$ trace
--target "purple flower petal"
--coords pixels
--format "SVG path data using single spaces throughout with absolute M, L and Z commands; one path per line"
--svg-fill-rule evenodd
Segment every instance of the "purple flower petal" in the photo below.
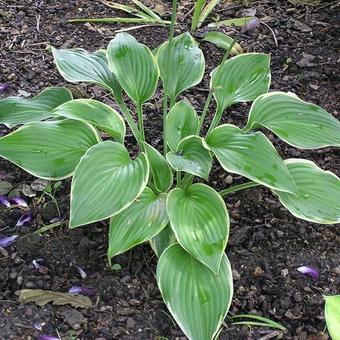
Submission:
M 243 33 L 254 29 L 259 27 L 260 25 L 260 20 L 256 17 L 255 17 L 251 19 L 247 22 L 247 24 L 242 27 L 242 31 Z
M 0 199 L 0 204 L 8 208 L 10 208 L 10 204 L 11 205 L 9 200 L 8 200 L 6 196 L 2 196 L 1 194 Z
M 319 276 L 319 272 L 314 268 L 306 266 L 302 266 L 296 269 L 298 270 L 298 271 L 306 275 L 308 275 L 312 277 L 313 279 L 317 279 Z
M 18 221 L 16 225 L 16 226 L 20 227 L 31 222 L 32 220 L 32 215 L 29 211 L 28 213 L 23 214 Z
M 38 338 L 38 340 L 61 340 L 59 339 L 61 338 L 52 336 L 46 335 L 40 335 Z
M 0 246 L 4 248 L 5 248 L 15 241 L 18 236 L 19 235 L 12 235 L 12 236 L 0 238 Z
M 1 83 L 0 86 L 0 92 L 3 92 L 9 89 L 10 88 L 10 84 L 5 83 Z
M 68 293 L 73 294 L 80 294 L 90 296 L 95 296 L 96 294 L 96 290 L 92 288 L 82 287 L 78 286 L 74 286 L 69 289 Z
M 18 206 L 24 208 L 28 208 L 28 205 L 25 200 L 20 197 L 14 197 L 10 199 L 10 203 L 13 204 L 17 205 Z

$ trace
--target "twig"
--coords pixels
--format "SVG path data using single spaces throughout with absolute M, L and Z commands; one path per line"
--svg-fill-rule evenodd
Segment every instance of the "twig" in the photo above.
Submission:
M 260 23 L 267 27 L 271 32 L 272 34 L 276 45 L 278 46 L 278 42 L 275 34 L 271 27 L 267 24 L 261 21 L 260 22 Z

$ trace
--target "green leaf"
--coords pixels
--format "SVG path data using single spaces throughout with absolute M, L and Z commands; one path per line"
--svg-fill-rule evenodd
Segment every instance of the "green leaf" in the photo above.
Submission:
M 150 168 L 155 186 L 158 191 L 163 192 L 167 191 L 171 187 L 173 180 L 173 176 L 170 168 L 168 164 L 164 158 L 157 150 L 147 143 L 143 143 L 145 150 L 150 166 Z
M 56 87 L 51 87 L 45 89 L 36 96 L 31 99 L 27 99 L 18 97 L 10 97 L 0 100 L 0 123 L 4 124 L 8 127 L 12 127 L 21 124 L 26 124 L 31 122 L 40 121 L 51 117 L 51 111 L 56 107 L 68 101 L 72 100 L 72 95 L 70 91 L 63 87 L 58 88 Z
M 294 195 L 284 192 L 274 191 L 278 196 L 282 204 L 295 216 L 304 220 L 322 224 L 329 224 L 340 223 L 340 206 L 339 202 L 340 196 L 340 180 L 336 175 L 331 172 L 320 169 L 316 164 L 311 161 L 300 159 L 288 159 L 285 162 L 292 177 L 298 189 L 298 195 Z
M 249 133 L 245 133 L 240 129 L 233 125 L 225 124 L 216 128 L 210 133 L 206 139 L 207 147 L 212 150 L 223 168 L 229 172 L 239 174 L 273 189 L 297 194 L 297 190 L 293 180 L 286 166 L 273 146 L 266 136 L 260 132 Z
M 157 257 L 160 257 L 166 248 L 171 245 L 175 243 L 176 243 L 176 238 L 169 224 L 168 224 L 163 230 L 149 241 L 149 242 L 152 249 L 155 253 Z
M 173 102 L 180 93 L 189 88 L 198 84 L 203 78 L 205 66 L 205 62 L 203 53 L 196 43 L 192 36 L 187 32 L 174 38 L 170 46 L 168 41 L 161 45 L 158 50 L 157 56 L 157 60 L 160 70 L 160 74 L 164 85 L 164 89 Z
M 198 261 L 177 244 L 175 244 L 166 249 L 160 258 L 157 267 L 157 282 L 164 300 L 167 306 L 177 323 L 188 338 L 194 340 L 212 340 L 218 331 L 229 309 L 232 300 L 233 292 L 232 271 L 228 260 L 225 254 L 223 257 L 218 275 L 216 275 L 205 266 Z
M 71 199 L 70 228 L 72 228 L 102 220 L 117 214 L 127 208 L 144 190 L 148 181 L 149 171 L 149 165 L 145 154 L 143 153 L 133 160 L 130 159 L 128 152 L 122 144 L 110 141 L 105 141 L 90 148 L 83 157 L 76 169 L 73 179 L 71 189 Z
M 141 2 L 137 0 L 130 0 L 136 5 L 150 17 L 154 19 L 154 20 L 158 20 L 161 21 L 162 19 L 154 12 L 149 8 L 146 6 Z
M 206 0 L 197 0 L 195 3 L 194 11 L 193 13 L 191 25 L 191 30 L 194 31 L 196 30 L 198 23 L 199 18 L 204 6 L 206 2 Z
M 270 130 L 283 140 L 293 146 L 304 149 L 311 149 L 320 148 L 328 146 L 340 146 L 340 122 L 326 111 L 314 104 L 306 103 L 291 93 L 273 92 L 261 96 L 256 99 L 253 104 L 250 111 L 247 126 L 243 129 L 246 131 L 263 126 Z
M 120 95 L 121 90 L 114 75 L 110 70 L 108 66 L 102 51 L 94 52 L 96 53 L 89 53 L 82 49 L 58 49 L 52 48 L 53 57 L 59 72 L 66 80 L 73 83 L 82 82 L 98 84 L 109 90 L 114 92 L 115 96 Z
M 281 330 L 285 332 L 286 328 L 280 324 L 270 319 L 253 314 L 241 314 L 230 317 L 232 319 L 236 319 L 243 318 L 247 320 L 245 321 L 240 321 L 234 322 L 231 324 L 250 325 L 255 325 L 268 327 Z M 254 320 L 256 321 L 251 321 Z
M 229 217 L 223 200 L 219 194 L 208 185 L 200 184 L 193 184 L 186 192 L 179 188 L 175 188 L 168 194 L 167 205 L 167 211 L 170 221 L 171 226 L 176 236 L 176 238 L 183 248 L 198 260 L 207 266 L 217 275 L 221 261 L 227 242 L 229 230 Z
M 222 26 L 235 26 L 240 27 L 244 26 L 250 21 L 255 18 L 253 17 L 240 17 L 242 18 L 237 18 L 229 19 L 217 22 L 210 23 L 208 26 L 208 27 L 219 28 Z
M 222 0 L 209 0 L 206 5 L 202 11 L 199 18 L 198 23 L 198 27 L 201 27 L 202 24 L 205 20 L 219 3 Z
M 99 137 L 95 129 L 91 125 L 78 121 L 66 119 L 57 121 L 38 122 L 30 123 L 5 136 L 0 139 L 0 156 L 14 163 L 36 177 L 55 180 L 66 178 L 72 175 L 81 158 L 89 148 L 99 142 Z
M 206 33 L 203 39 L 203 41 L 207 41 L 215 45 L 220 48 L 227 50 L 228 50 L 230 46 L 233 42 L 233 38 L 232 38 L 224 33 L 216 31 L 211 31 L 207 33 Z M 243 50 L 241 46 L 237 43 L 235 43 L 230 52 L 232 54 L 237 55 L 243 53 Z
M 333 340 L 339 340 L 340 338 L 340 295 L 335 295 L 333 296 L 324 296 L 325 302 L 325 317 L 328 330 L 329 333 L 332 339 Z
M 236 56 L 226 61 L 215 69 L 211 75 L 211 88 L 219 110 L 224 111 L 225 108 L 235 103 L 251 101 L 262 94 L 268 92 L 270 84 L 270 56 L 266 54 L 256 53 L 249 53 Z
M 131 99 L 136 103 L 142 104 L 152 97 L 156 89 L 159 76 L 159 70 L 155 59 L 148 47 L 142 44 L 138 43 L 134 37 L 126 33 L 118 33 L 114 39 L 110 41 L 107 51 L 107 55 L 110 68 L 117 78 L 121 86 Z
M 195 136 L 188 136 L 181 141 L 177 147 L 176 153 L 172 151 L 166 154 L 167 160 L 174 170 L 179 171 L 184 171 L 193 175 L 201 177 L 207 180 L 212 166 L 212 159 L 210 154 L 208 150 L 202 146 L 202 138 Z
M 108 133 L 112 137 L 118 141 L 122 143 L 124 139 L 126 130 L 124 121 L 120 115 L 113 109 L 109 106 L 105 104 L 95 100 L 89 99 L 76 99 L 78 100 L 73 100 L 59 106 L 52 112 L 55 115 L 62 116 L 77 120 L 88 122 L 95 126 L 99 129 Z
M 176 151 L 177 146 L 182 139 L 188 136 L 197 134 L 197 130 L 199 126 L 199 119 L 196 112 L 192 106 L 186 100 L 181 100 L 174 105 L 169 112 L 166 119 L 166 139 L 168 144 L 172 151 Z
M 159 233 L 167 225 L 169 220 L 166 211 L 166 195 L 164 194 L 156 195 L 150 188 L 146 187 L 143 193 L 125 210 L 111 218 L 109 233 L 109 241 L 108 258 L 110 263 L 112 257 L 124 252 L 139 244 L 143 243 L 149 240 Z

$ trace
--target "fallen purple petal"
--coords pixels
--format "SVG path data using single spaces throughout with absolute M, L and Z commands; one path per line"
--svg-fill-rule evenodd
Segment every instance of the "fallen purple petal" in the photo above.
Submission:
M 314 268 L 306 266 L 302 266 L 296 269 L 303 274 L 311 276 L 313 279 L 317 279 L 319 276 L 319 272 Z
M 260 21 L 257 17 L 253 17 L 255 18 L 250 19 L 247 24 L 242 27 L 242 31 L 243 33 L 254 29 L 259 27 L 260 25 Z
M 25 200 L 20 197 L 14 197 L 10 199 L 10 203 L 13 204 L 17 205 L 18 206 L 24 208 L 28 208 L 28 205 Z
M 18 236 L 19 235 L 12 235 L 12 236 L 0 238 L 0 246 L 3 248 L 5 248 L 14 242 Z
M 33 326 L 36 330 L 41 331 L 42 331 L 42 329 L 45 324 L 45 322 L 44 322 L 37 321 L 33 323 Z
M 86 274 L 84 270 L 79 266 L 78 265 L 74 265 L 75 267 L 78 271 L 78 272 L 82 279 L 85 279 L 87 275 Z
M 38 338 L 38 340 L 61 340 L 59 339 L 61 338 L 52 336 L 46 335 L 40 335 Z
M 10 88 L 10 84 L 5 83 L 1 83 L 0 86 L 0 92 L 3 92 L 9 89 Z
M 0 199 L 0 204 L 8 208 L 10 208 L 10 202 L 7 198 L 6 196 L 2 196 L 1 194 Z
M 92 288 L 82 287 L 78 286 L 74 286 L 69 289 L 68 293 L 73 294 L 80 294 L 90 296 L 95 296 L 96 294 L 96 290 Z
M 26 213 L 21 216 L 16 225 L 16 226 L 20 227 L 31 222 L 32 220 L 32 215 L 29 211 L 29 213 Z

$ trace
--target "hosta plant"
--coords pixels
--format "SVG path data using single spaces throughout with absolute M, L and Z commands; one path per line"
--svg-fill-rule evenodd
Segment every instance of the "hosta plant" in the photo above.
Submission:
M 317 105 L 307 103 L 290 93 L 270 92 L 270 56 L 262 53 L 243 54 L 223 61 L 210 75 L 210 91 L 203 110 L 196 110 L 185 97 L 184 91 L 198 84 L 203 78 L 205 67 L 204 55 L 190 34 L 173 35 L 153 52 L 127 33 L 119 33 L 105 49 L 91 53 L 81 49 L 52 49 L 55 63 L 60 73 L 66 80 L 74 83 L 81 82 L 100 85 L 112 95 L 119 111 L 95 99 L 74 99 L 67 88 L 48 88 L 32 99 L 10 97 L 0 101 L 0 121 L 10 127 L 20 127 L 0 139 L 0 155 L 37 177 L 54 180 L 72 177 L 69 227 L 74 228 L 110 218 L 109 233 L 108 260 L 142 243 L 149 242 L 158 257 L 157 280 L 163 298 L 172 315 L 188 338 L 195 340 L 210 340 L 217 334 L 232 301 L 233 289 L 231 266 L 225 253 L 229 231 L 229 216 L 223 197 L 233 192 L 260 185 L 269 188 L 295 217 L 316 223 L 331 224 L 340 223 L 340 180 L 336 175 L 319 167 L 311 161 L 303 159 L 282 159 L 265 133 L 269 131 L 290 145 L 303 149 L 315 149 L 330 146 L 340 146 L 340 122 Z M 163 91 L 163 153 L 155 148 L 152 138 L 145 140 L 143 107 L 154 95 L 161 80 Z M 241 175 L 251 180 L 218 192 L 208 183 L 214 157 L 221 167 L 230 173 Z M 239 127 L 231 124 L 219 124 L 227 108 L 235 104 L 253 101 L 246 126 Z M 132 132 L 139 146 L 139 153 L 130 155 L 125 142 L 126 123 Z M 208 112 L 214 119 L 205 121 L 212 99 L 216 101 L 216 113 Z M 125 102 L 128 98 L 133 103 L 131 112 Z M 201 129 L 210 121 L 209 129 Z

